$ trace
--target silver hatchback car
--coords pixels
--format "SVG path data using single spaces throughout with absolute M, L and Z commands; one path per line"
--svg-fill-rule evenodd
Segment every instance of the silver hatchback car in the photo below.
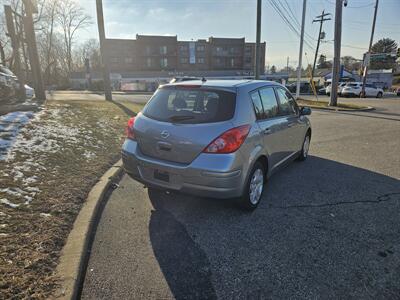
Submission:
M 248 209 L 256 208 L 261 198 L 266 180 L 270 176 L 280 167 L 297 158 L 304 161 L 307 157 L 311 136 L 311 126 L 307 117 L 311 112 L 310 108 L 299 109 L 294 98 L 286 88 L 274 82 L 250 80 L 204 80 L 179 82 L 161 86 L 138 115 L 129 120 L 126 132 L 127 136 L 122 148 L 123 169 L 133 178 L 149 187 L 173 190 L 200 196 L 218 198 L 238 198 L 243 206 Z

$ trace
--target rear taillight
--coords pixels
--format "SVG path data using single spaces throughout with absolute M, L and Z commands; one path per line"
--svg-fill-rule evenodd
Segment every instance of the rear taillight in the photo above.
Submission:
M 135 140 L 134 130 L 133 129 L 134 127 L 135 117 L 133 117 L 129 119 L 128 122 L 125 132 L 126 132 L 126 137 L 130 139 Z
M 244 125 L 239 127 L 233 128 L 225 132 L 218 137 L 209 144 L 202 152 L 209 153 L 230 153 L 234 152 L 240 148 L 247 136 L 250 130 L 250 125 Z

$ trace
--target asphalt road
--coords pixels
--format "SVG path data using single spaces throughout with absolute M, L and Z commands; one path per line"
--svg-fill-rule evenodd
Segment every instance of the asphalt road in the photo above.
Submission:
M 241 212 L 230 200 L 218 200 L 155 192 L 151 192 L 125 175 L 118 188 L 114 190 L 105 207 L 97 228 L 82 292 L 83 299 L 247 299 L 399 299 L 400 293 L 400 101 L 393 99 L 367 100 L 378 109 L 372 112 L 340 112 L 314 111 L 311 117 L 313 134 L 309 160 L 302 162 L 295 162 L 271 178 L 259 207 L 252 213 Z

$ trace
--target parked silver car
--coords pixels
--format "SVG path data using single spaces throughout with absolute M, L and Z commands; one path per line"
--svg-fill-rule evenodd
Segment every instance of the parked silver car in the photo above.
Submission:
M 307 117 L 312 111 L 307 107 L 300 109 L 289 91 L 281 85 L 274 82 L 249 80 L 204 80 L 189 81 L 163 85 L 158 89 L 142 111 L 128 122 L 127 137 L 123 145 L 122 154 L 124 168 L 131 177 L 148 186 L 178 191 L 201 196 L 219 198 L 239 198 L 245 208 L 254 209 L 261 199 L 266 179 L 282 166 L 296 158 L 303 160 L 307 158 L 311 137 L 311 126 Z

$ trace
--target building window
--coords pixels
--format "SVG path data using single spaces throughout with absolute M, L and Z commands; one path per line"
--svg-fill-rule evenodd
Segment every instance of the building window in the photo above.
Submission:
M 202 64 L 206 63 L 205 62 L 205 59 L 203 57 L 199 57 L 197 60 L 197 63 Z
M 162 55 L 166 55 L 167 53 L 167 46 L 161 46 L 160 49 L 160 54 Z
M 128 57 L 126 58 L 125 59 L 125 63 L 129 64 L 133 63 L 133 58 L 132 57 Z
M 216 47 L 216 51 L 219 53 L 223 51 L 223 48 L 221 47 Z
M 245 51 L 246 55 L 251 55 L 252 53 L 252 47 L 245 47 Z
M 145 51 L 146 55 L 150 55 L 151 53 L 151 47 L 150 46 L 146 46 Z
M 160 60 L 160 64 L 162 68 L 166 68 L 168 66 L 168 62 L 167 58 L 161 58 Z
M 146 66 L 150 68 L 151 66 L 152 68 L 153 63 L 152 58 L 148 57 L 146 60 Z
M 200 45 L 198 46 L 197 47 L 197 51 L 201 52 L 205 51 L 205 46 L 204 45 Z
M 187 46 L 185 45 L 181 45 L 179 48 L 180 51 L 184 52 L 188 50 Z
M 252 61 L 251 57 L 245 57 L 245 63 L 247 64 L 251 64 L 252 62 Z
M 188 62 L 188 58 L 184 57 L 181 57 L 180 59 L 180 63 L 183 64 L 187 64 Z
M 235 60 L 236 59 L 232 58 L 230 60 L 230 66 L 233 67 L 235 66 Z

